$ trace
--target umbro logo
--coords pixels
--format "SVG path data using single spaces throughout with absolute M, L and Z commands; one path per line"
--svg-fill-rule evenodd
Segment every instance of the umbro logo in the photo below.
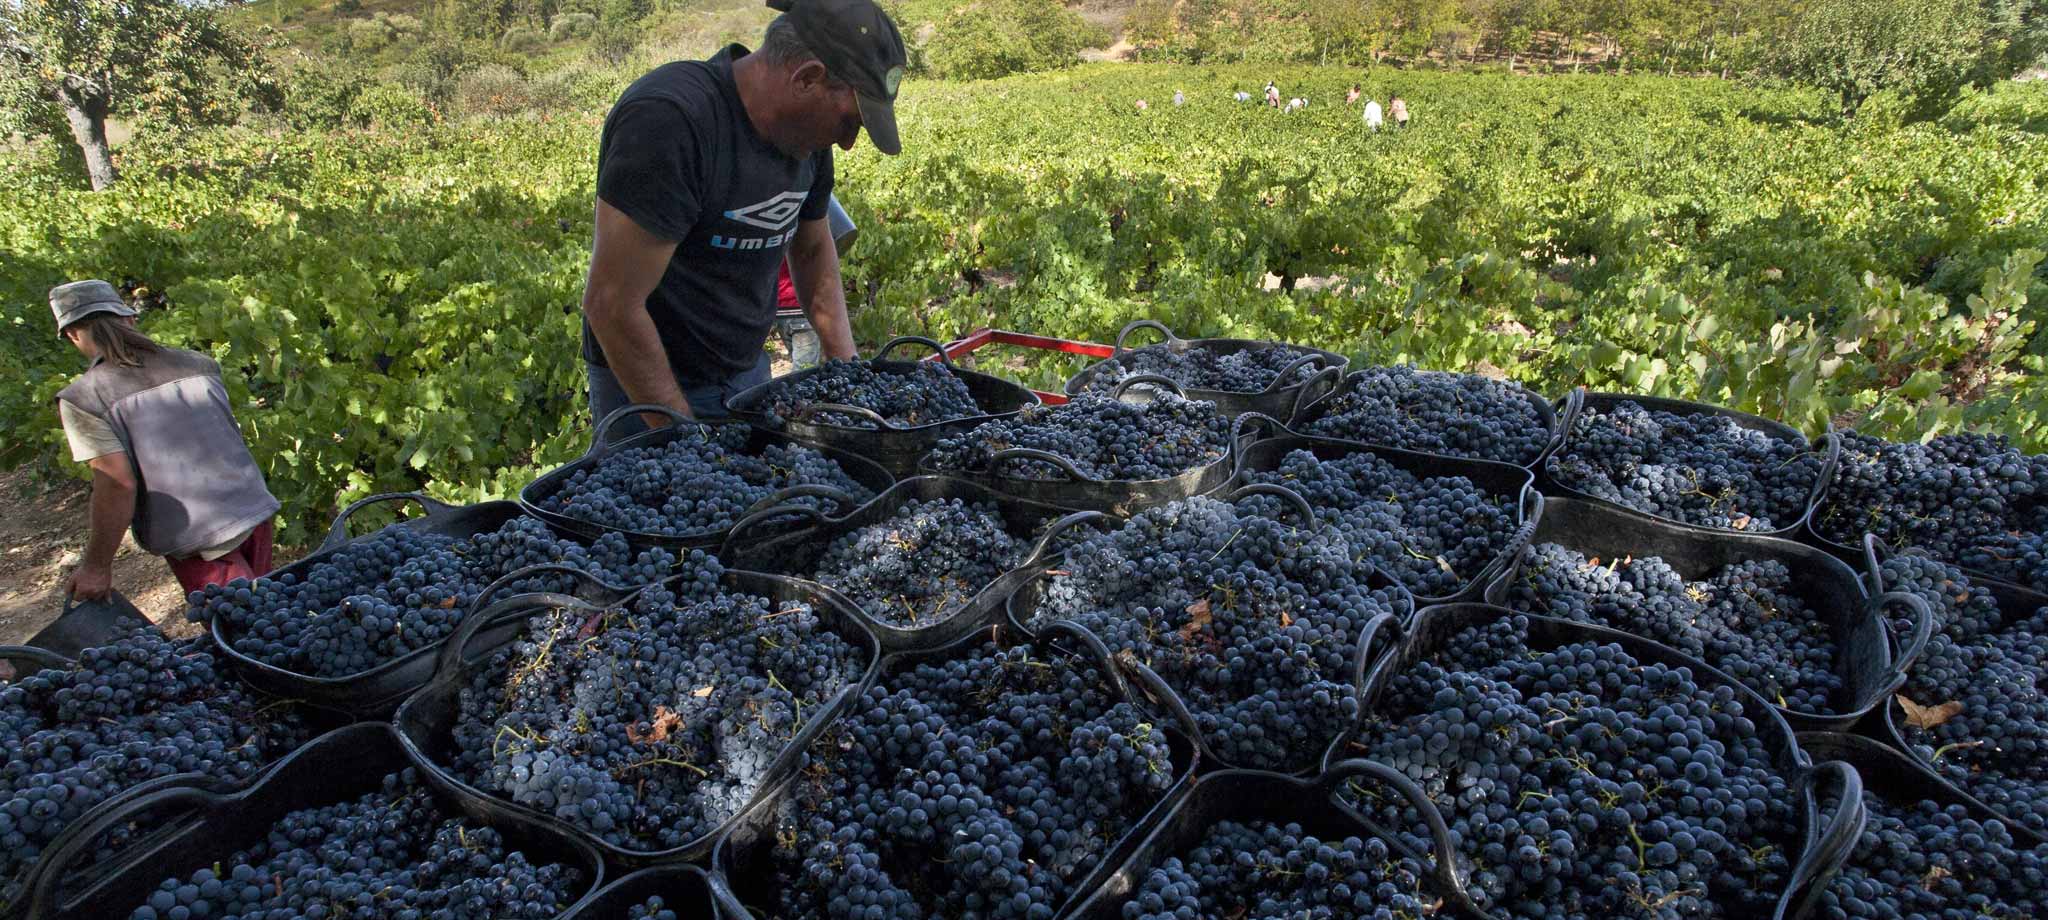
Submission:
M 725 217 L 763 230 L 778 231 L 792 225 L 809 193 L 801 191 L 788 191 L 752 205 L 724 212 Z

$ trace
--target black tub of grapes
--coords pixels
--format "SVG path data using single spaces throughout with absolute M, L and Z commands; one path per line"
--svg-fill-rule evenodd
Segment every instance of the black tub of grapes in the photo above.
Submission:
M 557 530 L 593 540 L 607 533 L 621 533 L 633 546 L 716 549 L 737 520 L 762 508 L 791 501 L 815 506 L 852 508 L 893 485 L 895 477 L 875 462 L 837 448 L 807 446 L 789 437 L 735 421 L 708 423 L 690 419 L 664 406 L 624 406 L 598 423 L 590 449 L 580 458 L 539 477 L 520 491 L 519 505 Z M 614 442 L 606 436 L 618 420 L 636 413 L 665 415 L 673 423 Z
M 1061 405 L 1032 407 L 1011 418 L 993 421 L 941 439 L 919 465 L 920 474 L 964 478 L 1002 493 L 1070 510 L 1094 510 L 1122 516 L 1169 502 L 1216 491 L 1228 484 L 1239 439 L 1232 422 L 1213 402 L 1189 398 L 1175 382 L 1156 375 L 1138 375 L 1120 380 L 1108 395 L 1085 394 Z
M 837 449 L 873 460 L 899 479 L 915 475 L 918 460 L 943 436 L 965 430 L 990 420 L 1012 416 L 1023 408 L 1040 404 L 1037 394 L 1015 382 L 955 366 L 940 344 L 925 337 L 903 336 L 884 344 L 871 358 L 828 362 L 750 387 L 727 400 L 731 414 L 759 428 L 785 434 L 807 444 Z M 939 361 L 889 359 L 890 353 L 903 344 L 925 345 L 938 355 Z
M 1785 539 L 1712 532 L 1648 518 L 1604 503 L 1553 497 L 1519 570 L 1490 587 L 1486 600 L 1525 613 L 1599 625 L 1641 636 L 1707 662 L 1768 701 L 1798 730 L 1845 730 L 1890 701 L 1930 642 L 1935 620 L 1925 600 L 1908 592 L 1865 592 L 1865 581 L 1847 565 L 1815 547 Z M 1870 585 L 1880 584 L 1875 562 L 1869 564 Z
M 1516 382 L 1481 375 L 1419 369 L 1406 365 L 1368 367 L 1352 372 L 1333 389 L 1289 409 L 1286 427 L 1299 434 L 1392 447 L 1416 452 L 1505 463 L 1534 469 L 1558 446 L 1584 392 L 1576 389 L 1556 404 Z
M 187 617 L 204 622 L 221 655 L 250 683 L 281 696 L 303 699 L 368 717 L 383 717 L 433 675 L 435 651 L 468 613 L 491 596 L 535 590 L 616 594 L 668 575 L 676 555 L 658 548 L 634 551 L 620 534 L 589 540 L 565 538 L 508 501 L 452 508 L 416 492 L 373 496 L 350 505 L 337 518 L 324 542 L 312 555 L 249 583 L 207 587 L 188 610 Z M 371 506 L 394 501 L 418 502 L 428 513 L 353 539 L 348 535 L 351 517 Z M 549 563 L 579 570 L 591 577 L 585 580 L 558 570 L 511 574 Z
M 1798 430 L 1777 421 L 1716 406 L 1680 400 L 1610 393 L 1588 393 L 1579 411 L 1570 419 L 1563 443 L 1543 465 L 1545 493 L 1608 504 L 1683 527 L 1797 539 L 1832 476 L 1841 446 L 1832 433 L 1812 442 Z
M 881 651 L 859 616 L 813 586 L 775 575 L 724 570 L 715 559 L 699 556 L 692 570 L 642 590 L 621 604 L 597 605 L 562 595 L 532 594 L 506 599 L 471 622 L 443 648 L 433 682 L 402 704 L 394 720 L 408 753 L 429 782 L 457 797 L 478 815 L 522 815 L 588 842 L 616 866 L 638 867 L 696 861 L 708 855 L 718 832 L 792 769 L 797 754 L 871 679 Z M 517 622 L 510 634 L 485 635 L 471 630 L 502 618 Z
M 1850 763 L 1861 777 L 1867 824 L 1839 876 L 1812 891 L 1813 916 L 1874 920 L 1878 918 L 1954 916 L 2009 918 L 2048 917 L 2048 846 L 2016 832 L 2008 821 L 1898 752 L 1866 737 L 1835 733 L 1801 733 L 1799 745 L 1814 757 Z
M 1333 352 L 1291 344 L 1228 338 L 1182 339 L 1166 326 L 1152 320 L 1139 320 L 1125 326 L 1116 337 L 1114 355 L 1080 371 L 1065 384 L 1066 396 L 1110 392 L 1123 378 L 1141 374 L 1157 374 L 1176 381 L 1191 398 L 1213 401 L 1226 416 L 1256 412 L 1282 419 L 1310 388 L 1320 385 L 1326 387 L 1340 379 L 1349 359 Z M 1150 328 L 1166 336 L 1163 343 L 1131 349 L 1126 347 L 1127 338 L 1139 328 Z
M 802 505 L 764 509 L 738 524 L 717 556 L 728 566 L 806 579 L 840 595 L 865 615 L 886 652 L 928 649 L 952 644 L 966 634 L 1001 619 L 1004 602 L 1017 583 L 1082 531 L 1075 528 L 1110 520 L 1099 511 L 1068 512 L 1052 506 L 1003 495 L 969 481 L 942 477 L 916 477 L 901 481 L 873 501 L 841 516 L 828 516 Z
M 1306 498 L 1324 524 L 1342 530 L 1356 551 L 1408 589 L 1422 606 L 1479 599 L 1488 586 L 1512 570 L 1542 517 L 1544 502 L 1528 469 L 1503 463 L 1438 456 L 1347 441 L 1286 435 L 1255 441 L 1241 451 L 1233 482 L 1238 485 L 1269 484 L 1282 485 Z M 1276 424 L 1262 416 L 1246 416 L 1259 424 Z
M 0 682 L 0 732 L 8 747 L 7 769 L 0 771 L 0 916 L 18 916 L 30 911 L 31 892 L 44 905 L 68 896 L 103 866 L 135 846 L 139 833 L 168 817 L 155 811 L 144 824 L 112 824 L 83 850 L 68 843 L 125 800 L 164 786 L 198 782 L 222 788 L 250 780 L 324 729 L 350 721 L 346 715 L 276 698 L 255 689 L 223 667 L 204 640 L 170 640 L 152 626 L 124 626 L 71 660 L 44 649 L 0 646 L 0 658 L 12 675 Z M 58 853 L 78 851 L 60 861 Z
M 1470 902 L 1444 819 L 1412 779 L 1367 760 L 1346 760 L 1314 779 L 1250 770 L 1227 770 L 1203 775 L 1146 834 L 1102 885 L 1060 916 L 1069 920 L 1173 920 L 1183 917 L 1441 917 L 1450 920 L 1486 920 Z M 1421 814 L 1428 837 L 1420 847 L 1348 806 L 1338 790 L 1387 787 Z
M 1368 683 L 1365 721 L 1331 756 L 1377 760 L 1416 781 L 1443 812 L 1459 856 L 1472 867 L 1467 889 L 1481 908 L 1501 916 L 1665 916 L 1794 917 L 1807 892 L 1840 868 L 1863 825 L 1862 801 L 1824 815 L 1817 805 L 1821 792 L 1854 781 L 1855 770 L 1842 763 L 1812 764 L 1787 724 L 1764 700 L 1710 666 L 1653 641 L 1602 627 L 1522 614 L 1485 604 L 1430 607 L 1375 665 Z M 1409 802 L 1357 792 L 1345 801 L 1404 836 L 1423 823 Z
M 892 916 L 900 917 L 1045 916 L 1095 888 L 1189 782 L 1199 760 L 1186 738 L 1137 707 L 1103 650 L 1079 633 L 1051 633 L 1033 641 L 1003 627 L 968 636 L 948 648 L 890 656 L 879 678 L 834 726 L 808 746 L 804 764 L 721 840 L 714 861 L 734 898 L 767 917 Z
M 2048 844 L 2048 696 L 2041 681 L 2048 662 L 2048 597 L 1994 580 L 1979 579 L 1961 568 L 1920 551 L 1891 553 L 1874 538 L 1866 542 L 1884 590 L 1912 593 L 1924 599 L 1935 615 L 1935 636 L 1908 672 L 1904 683 L 1865 729 L 2003 816 L 2014 836 L 2035 844 Z
M 1281 486 L 1256 483 L 1224 499 L 1197 497 L 1145 511 L 1103 533 L 1086 533 L 1013 593 L 1007 607 L 1012 624 L 1028 633 L 1075 626 L 1097 637 L 1149 710 L 1196 739 L 1205 761 L 1227 766 L 1304 774 L 1321 766 L 1331 745 L 1355 727 L 1361 715 L 1365 675 L 1374 636 L 1390 623 L 1411 618 L 1415 607 L 1409 592 L 1355 552 L 1342 532 L 1322 524 L 1304 499 Z
M 29 920 L 68 918 L 159 920 L 229 916 L 356 917 L 488 917 L 497 920 L 552 920 L 584 900 L 605 878 L 597 850 L 538 822 L 510 814 L 481 820 L 426 783 L 409 763 L 387 723 L 360 723 L 325 734 L 295 752 L 252 784 L 232 790 L 189 782 L 155 789 L 94 817 L 52 857 L 58 865 L 45 875 Z M 138 822 L 152 827 L 142 842 L 82 880 L 72 870 L 95 855 L 96 836 Z M 59 898 L 54 886 L 62 878 L 81 886 L 77 894 Z M 180 816 L 172 822 L 156 821 L 166 810 Z
M 2005 437 L 1974 434 L 1941 435 L 1923 443 L 1887 441 L 1851 430 L 1838 433 L 1843 448 L 1830 483 L 1808 525 L 1808 537 L 1848 561 L 1861 554 L 1863 534 L 1874 534 L 1888 546 L 1924 554 L 1963 568 L 1977 585 L 1995 580 L 2038 592 L 2048 592 L 2048 455 L 2025 453 Z

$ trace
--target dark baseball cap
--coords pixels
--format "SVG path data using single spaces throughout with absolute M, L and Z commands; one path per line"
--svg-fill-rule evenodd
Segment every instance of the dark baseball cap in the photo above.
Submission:
M 907 51 L 899 29 L 873 0 L 767 0 L 767 6 L 786 13 L 799 37 L 833 77 L 852 86 L 857 95 L 864 128 L 877 149 L 890 156 L 900 153 L 901 147 L 893 106 L 907 63 Z

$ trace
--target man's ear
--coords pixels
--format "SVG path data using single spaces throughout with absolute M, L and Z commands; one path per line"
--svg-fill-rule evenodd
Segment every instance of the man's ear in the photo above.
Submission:
M 821 62 L 814 59 L 798 66 L 791 73 L 792 84 L 800 90 L 812 91 L 824 88 L 827 84 L 828 78 L 826 68 Z

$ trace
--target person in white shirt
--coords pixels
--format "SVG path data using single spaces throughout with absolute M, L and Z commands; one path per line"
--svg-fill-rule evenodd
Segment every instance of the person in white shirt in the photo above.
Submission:
M 1307 103 L 1301 97 L 1294 97 L 1289 100 L 1286 106 L 1286 111 L 1290 113 L 1303 109 Z
M 1270 82 L 1265 86 L 1265 95 L 1268 105 L 1275 108 L 1280 108 L 1282 104 L 1279 90 L 1274 83 Z
M 1384 120 L 1383 110 L 1379 102 L 1374 99 L 1368 99 L 1364 107 L 1363 114 L 1364 123 L 1370 130 L 1377 131 L 1382 127 Z
M 1185 104 L 1185 94 L 1180 90 L 1176 90 L 1173 97 L 1173 104 L 1178 107 Z
M 1245 103 L 1251 101 L 1252 97 L 1250 93 L 1245 91 L 1240 90 L 1234 93 L 1234 100 L 1240 103 Z

